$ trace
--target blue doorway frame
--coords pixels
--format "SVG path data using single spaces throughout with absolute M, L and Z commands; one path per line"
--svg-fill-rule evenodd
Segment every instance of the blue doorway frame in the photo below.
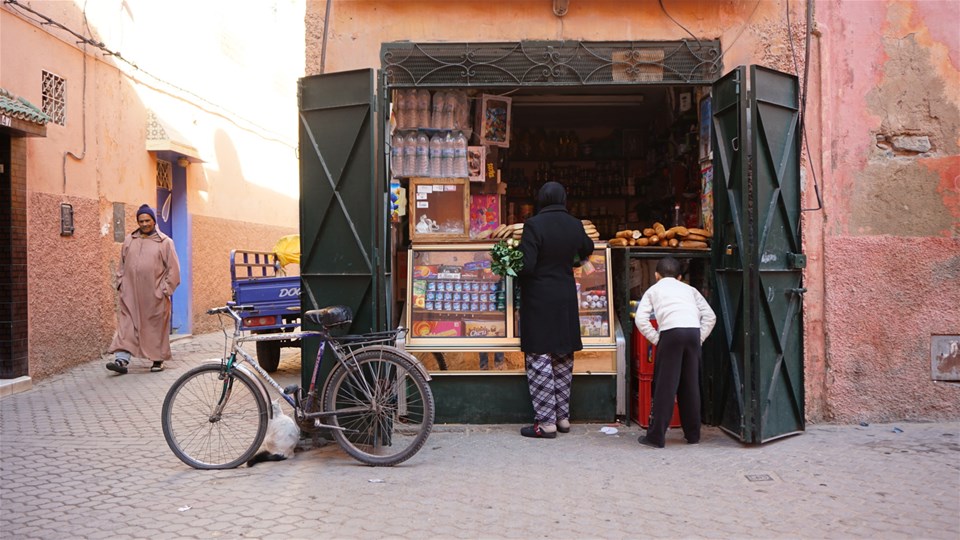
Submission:
M 192 262 L 191 258 L 192 234 L 191 220 L 187 205 L 187 186 L 186 169 L 177 163 L 177 154 L 170 158 L 172 178 L 172 191 L 157 187 L 157 218 L 159 230 L 173 239 L 180 266 L 181 282 L 173 294 L 171 329 L 171 334 L 192 334 Z

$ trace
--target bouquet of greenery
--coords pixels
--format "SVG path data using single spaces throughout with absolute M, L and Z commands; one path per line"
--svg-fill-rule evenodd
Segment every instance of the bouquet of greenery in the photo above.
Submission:
M 504 277 L 508 276 L 517 277 L 518 273 L 523 267 L 523 253 L 518 249 L 519 241 L 511 238 L 497 242 L 490 251 L 491 257 L 491 268 L 492 272 L 499 276 Z

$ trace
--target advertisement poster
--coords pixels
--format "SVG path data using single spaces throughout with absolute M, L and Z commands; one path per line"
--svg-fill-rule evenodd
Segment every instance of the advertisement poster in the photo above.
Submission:
M 711 144 L 711 128 L 712 116 L 711 97 L 706 95 L 700 102 L 699 148 L 699 159 L 702 160 L 712 159 Z
M 470 206 L 470 235 L 473 239 L 480 233 L 487 230 L 496 229 L 500 223 L 500 199 L 498 195 L 494 194 L 483 194 L 479 195 L 471 195 Z
M 713 174 L 712 165 L 708 162 L 701 167 L 701 210 L 702 228 L 712 232 L 714 231 L 713 214 L 714 195 L 712 190 L 713 186 Z

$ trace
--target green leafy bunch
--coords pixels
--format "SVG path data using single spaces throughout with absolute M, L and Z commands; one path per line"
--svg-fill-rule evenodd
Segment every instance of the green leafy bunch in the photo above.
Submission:
M 511 238 L 497 242 L 490 251 L 491 257 L 491 268 L 492 272 L 499 276 L 504 277 L 508 276 L 517 277 L 518 273 L 523 267 L 523 253 L 518 249 L 519 241 Z

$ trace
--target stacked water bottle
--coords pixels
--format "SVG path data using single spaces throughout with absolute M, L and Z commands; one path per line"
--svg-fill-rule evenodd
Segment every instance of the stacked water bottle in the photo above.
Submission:
M 469 129 L 469 103 L 466 93 L 461 90 L 439 90 L 433 93 L 425 89 L 402 89 L 396 91 L 393 110 L 396 126 L 391 142 L 391 170 L 394 177 L 464 178 L 468 176 L 467 157 L 467 145 Z

